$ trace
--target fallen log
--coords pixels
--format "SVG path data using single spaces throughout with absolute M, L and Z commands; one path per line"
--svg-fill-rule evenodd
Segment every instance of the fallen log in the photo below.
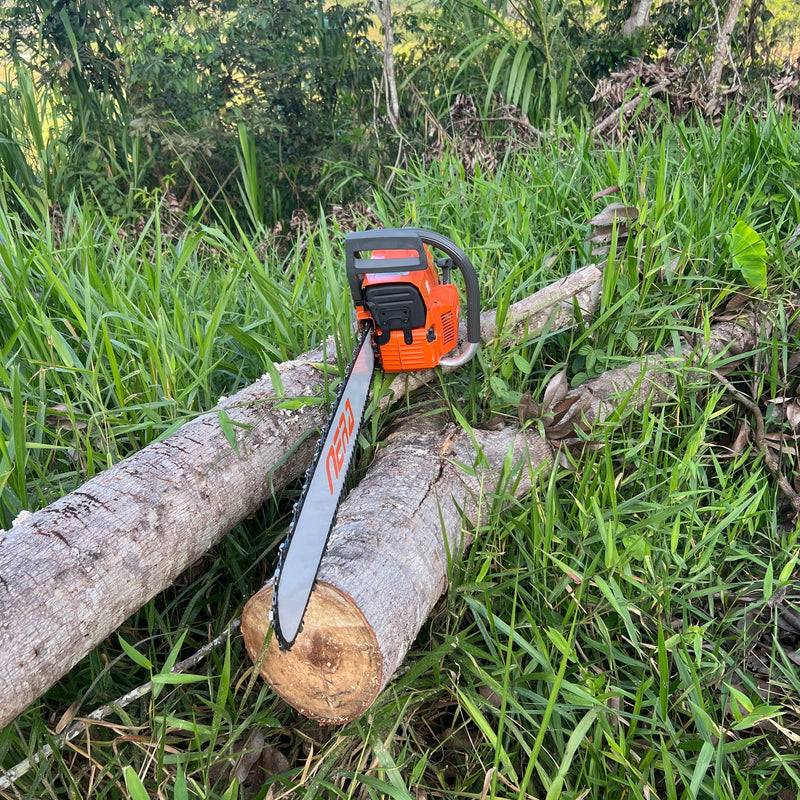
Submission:
M 650 354 L 624 367 L 607 371 L 596 378 L 569 391 L 555 393 L 547 407 L 541 410 L 543 424 L 548 440 L 561 446 L 581 448 L 584 436 L 595 425 L 618 413 L 622 397 L 627 408 L 640 410 L 647 401 L 657 406 L 675 395 L 679 382 L 704 387 L 717 380 L 712 371 L 716 367 L 719 371 L 727 372 L 757 347 L 759 338 L 770 332 L 770 322 L 751 311 L 744 311 L 734 320 L 720 321 L 711 326 L 711 335 L 707 341 L 686 341 L 679 347 L 668 347 L 660 354 Z
M 582 446 L 593 425 L 608 419 L 622 406 L 637 409 L 670 401 L 678 381 L 690 379 L 706 387 L 714 378 L 708 367 L 725 360 L 729 365 L 755 349 L 761 329 L 754 314 L 742 314 L 738 320 L 716 324 L 708 341 L 644 358 L 618 370 L 612 370 L 568 392 L 566 383 L 539 412 L 545 437 L 538 435 L 539 426 L 507 426 L 501 431 L 466 430 L 459 426 L 432 427 L 429 420 L 408 420 L 341 505 L 307 610 L 303 628 L 290 651 L 281 652 L 274 637 L 270 636 L 271 582 L 249 600 L 242 615 L 242 631 L 247 650 L 266 682 L 289 704 L 307 716 L 327 724 L 343 724 L 363 714 L 389 682 L 448 583 L 448 563 L 464 550 L 463 529 L 478 527 L 496 496 L 522 498 L 530 489 L 535 476 L 547 472 L 559 447 L 572 444 Z
M 280 400 L 267 377 L 220 404 L 238 432 L 236 451 L 226 436 L 216 411 L 193 419 L 167 439 L 152 444 L 84 483 L 79 489 L 19 521 L 0 536 L 0 728 L 7 724 L 146 602 L 173 582 L 178 575 L 265 501 L 272 487 L 279 488 L 300 476 L 315 447 L 314 431 L 325 422 L 325 406 L 309 404 L 290 412 L 281 408 Z M 309 362 L 323 360 L 321 350 L 308 354 L 308 360 L 278 366 L 285 397 L 320 393 L 320 372 Z
M 553 450 L 531 427 L 522 433 L 513 425 L 498 431 L 466 430 L 456 425 L 434 426 L 428 418 L 406 422 L 341 506 L 300 631 L 291 650 L 283 654 L 272 636 L 263 654 L 261 650 L 269 631 L 272 596 L 271 582 L 248 601 L 242 616 L 242 633 L 250 657 L 261 664 L 261 674 L 279 696 L 306 716 L 327 724 L 343 724 L 362 714 L 388 683 L 448 582 L 448 561 L 463 550 L 464 519 L 474 525 L 488 510 L 502 480 L 520 497 L 529 492 L 534 473 L 549 466 Z M 509 474 L 503 474 L 503 464 L 512 463 Z
M 222 402 L 217 409 L 192 420 L 167 439 L 156 442 L 86 482 L 79 489 L 14 524 L 10 531 L 0 531 L 0 728 L 4 727 L 147 601 L 171 584 L 178 575 L 240 522 L 255 512 L 271 494 L 300 477 L 311 459 L 318 429 L 323 425 L 328 410 L 316 400 L 324 395 L 326 376 L 320 365 L 334 349 L 329 343 L 293 361 L 277 365 L 272 378 L 267 376 Z M 590 314 L 598 297 L 600 270 L 591 264 L 511 308 L 507 317 L 518 324 L 527 319 L 529 333 L 574 324 L 573 302 L 579 303 L 583 314 Z M 400 377 L 392 387 L 397 394 L 413 389 Z M 494 322 L 484 327 L 487 335 L 494 336 Z M 307 401 L 297 408 L 286 399 Z M 228 437 L 232 430 L 236 432 L 235 448 Z

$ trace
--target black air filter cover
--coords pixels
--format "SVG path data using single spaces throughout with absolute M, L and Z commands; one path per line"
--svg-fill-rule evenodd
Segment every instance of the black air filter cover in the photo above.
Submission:
M 382 334 L 375 340 L 380 345 L 388 343 L 390 330 L 403 330 L 405 344 L 410 345 L 413 341 L 412 329 L 424 327 L 427 319 L 427 311 L 421 294 L 417 287 L 406 283 L 378 284 L 364 288 L 365 304 Z

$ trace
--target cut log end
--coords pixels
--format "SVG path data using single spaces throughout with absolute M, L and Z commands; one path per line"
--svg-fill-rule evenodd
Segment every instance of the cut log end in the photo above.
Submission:
M 325 724 L 344 724 L 363 714 L 377 696 L 382 686 L 383 659 L 372 628 L 351 598 L 343 592 L 319 580 L 312 594 L 304 618 L 303 627 L 290 651 L 281 652 L 273 635 L 264 654 L 260 669 L 261 676 L 282 699 L 306 716 Z M 266 636 L 270 633 L 270 612 L 272 605 L 272 585 L 268 584 L 248 601 L 243 611 L 241 628 L 248 654 L 257 665 Z

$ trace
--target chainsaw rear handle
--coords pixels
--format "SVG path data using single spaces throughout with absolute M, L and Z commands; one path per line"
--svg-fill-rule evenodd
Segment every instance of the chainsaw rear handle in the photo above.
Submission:
M 439 364 L 448 367 L 461 366 L 472 358 L 480 342 L 480 300 L 478 279 L 471 261 L 464 251 L 448 238 L 435 232 L 419 228 L 399 228 L 348 233 L 345 241 L 347 276 L 354 302 L 358 305 L 364 305 L 361 277 L 365 274 L 422 271 L 429 267 L 424 246 L 426 244 L 445 253 L 462 274 L 466 291 L 467 315 L 467 334 L 468 346 L 462 354 L 452 358 L 442 358 Z M 361 253 L 376 250 L 403 250 L 412 251 L 417 255 L 408 257 L 380 259 L 362 258 Z

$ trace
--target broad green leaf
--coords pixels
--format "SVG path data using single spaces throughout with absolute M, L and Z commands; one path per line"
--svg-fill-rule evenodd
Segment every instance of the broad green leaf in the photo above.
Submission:
M 124 778 L 127 790 L 133 800 L 151 800 L 138 775 L 134 769 L 130 766 L 124 767 Z
M 596 707 L 589 710 L 574 729 L 567 743 L 559 768 L 547 792 L 546 800 L 555 800 L 560 797 L 564 781 L 579 747 L 587 735 L 600 710 Z
M 173 646 L 160 672 L 162 674 L 166 674 L 171 672 L 177 660 L 181 648 L 188 632 L 186 628 L 181 634 Z
M 402 776 L 401 771 L 383 742 L 377 737 L 372 737 L 371 743 L 374 756 L 381 769 L 385 771 L 387 777 L 391 785 L 391 788 L 385 785 L 381 788 L 390 796 L 399 800 L 414 800 Z
M 739 271 L 749 286 L 753 288 L 763 288 L 766 284 L 767 251 L 765 243 L 759 234 L 742 220 L 738 220 L 731 233 L 731 252 L 734 267 Z
M 178 760 L 174 788 L 174 800 L 189 800 L 188 789 L 184 770 L 182 762 Z
M 173 646 L 159 674 L 162 675 L 170 675 L 175 664 L 184 640 L 189 630 L 185 629 Z M 154 682 L 153 687 L 153 697 L 157 699 L 165 684 L 164 683 Z
M 235 454 L 239 457 L 239 453 L 234 424 L 227 413 L 224 409 L 218 409 L 218 420 L 222 431 Z
M 513 354 L 513 360 L 518 370 L 524 374 L 528 374 L 531 372 L 532 368 L 531 364 L 528 360 L 518 353 Z
M 715 752 L 714 744 L 706 740 L 703 744 L 698 756 L 692 776 L 690 788 L 690 797 L 697 797 L 704 778 L 714 756 Z
M 773 584 L 774 579 L 773 562 L 770 560 L 767 565 L 763 583 L 763 593 L 764 599 L 768 601 L 772 597 L 774 589 Z
M 645 535 L 636 534 L 638 535 L 623 535 L 622 540 L 626 553 L 633 559 L 639 561 L 644 561 L 650 554 L 650 545 Z

